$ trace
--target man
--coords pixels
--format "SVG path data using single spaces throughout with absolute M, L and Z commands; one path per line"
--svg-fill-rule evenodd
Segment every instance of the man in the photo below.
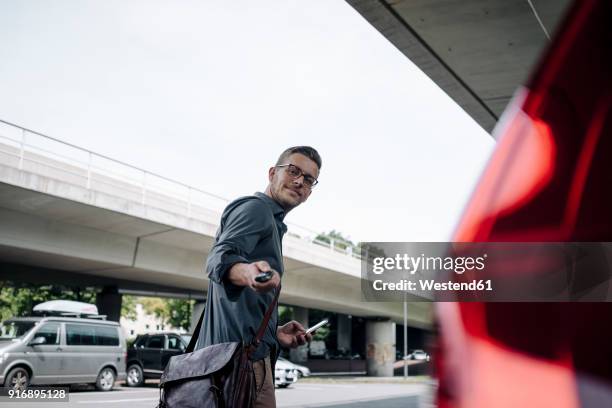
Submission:
M 202 328 L 196 348 L 200 348 L 224 342 L 239 341 L 251 342 L 261 323 L 268 305 L 273 301 L 276 289 L 280 284 L 283 272 L 282 249 L 282 238 L 287 229 L 282 220 L 288 212 L 307 200 L 316 184 L 321 166 L 321 158 L 315 149 L 306 146 L 288 148 L 280 156 L 275 166 L 269 169 L 269 183 L 265 192 L 237 199 L 228 205 L 223 212 L 215 243 L 208 257 L 206 269 L 210 282 Z M 255 407 L 275 407 L 273 368 L 280 347 L 293 348 L 312 340 L 312 334 L 306 334 L 303 326 L 295 320 L 277 328 L 278 310 L 274 311 L 260 345 L 251 357 L 254 363 L 257 390 Z M 255 281 L 257 274 L 272 271 L 272 278 L 263 283 Z

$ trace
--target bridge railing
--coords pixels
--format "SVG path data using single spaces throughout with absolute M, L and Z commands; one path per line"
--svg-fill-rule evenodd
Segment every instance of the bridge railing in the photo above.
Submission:
M 81 187 L 114 195 L 120 190 L 122 197 L 141 203 L 166 210 L 192 218 L 207 220 L 217 219 L 229 200 L 225 198 L 94 152 L 49 136 L 0 119 L 0 163 L 23 170 L 68 182 Z M 334 252 L 361 259 L 359 248 L 348 247 L 339 241 L 318 238 L 318 233 L 306 227 L 293 223 L 288 223 L 288 234 L 315 245 L 324 246 Z

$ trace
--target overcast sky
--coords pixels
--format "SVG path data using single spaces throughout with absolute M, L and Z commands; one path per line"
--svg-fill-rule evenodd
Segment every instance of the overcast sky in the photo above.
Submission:
M 307 202 L 289 214 L 285 219 L 321 232 L 335 228 L 357 241 L 446 241 L 493 146 L 493 139 L 389 42 L 343 0 L 269 1 L 38 0 L 1 0 L 0 11 L 0 118 L 231 199 L 266 188 L 267 170 L 285 147 L 301 144 L 314 146 L 324 159 L 319 184 Z

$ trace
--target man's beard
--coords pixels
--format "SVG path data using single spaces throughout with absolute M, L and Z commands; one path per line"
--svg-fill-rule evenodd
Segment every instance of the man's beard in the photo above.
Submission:
M 300 203 L 299 201 L 296 203 L 282 199 L 282 192 L 283 188 L 284 188 L 289 190 L 289 188 L 281 185 L 276 189 L 271 189 L 271 194 L 273 199 L 287 211 L 288 211 L 298 206 Z

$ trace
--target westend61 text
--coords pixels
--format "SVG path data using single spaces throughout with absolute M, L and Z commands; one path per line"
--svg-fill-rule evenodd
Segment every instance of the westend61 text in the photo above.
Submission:
M 417 286 L 417 282 L 406 280 L 401 280 L 397 282 L 385 282 L 381 280 L 377 280 L 373 281 L 373 288 L 377 291 L 414 291 L 416 290 L 427 291 L 492 291 L 493 289 L 491 279 L 487 280 L 473 280 L 469 282 L 454 282 L 450 281 L 444 282 L 437 282 L 434 280 L 418 280 L 418 289 Z

